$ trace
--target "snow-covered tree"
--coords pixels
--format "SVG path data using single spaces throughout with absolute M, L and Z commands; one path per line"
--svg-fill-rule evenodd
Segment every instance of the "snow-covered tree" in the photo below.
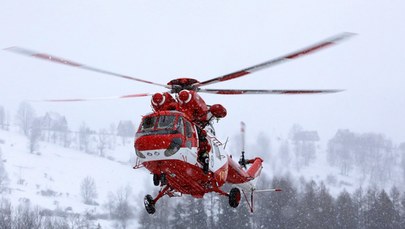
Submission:
M 5 129 L 6 123 L 6 115 L 5 110 L 3 106 L 0 106 L 0 129 Z
M 97 197 L 98 196 L 95 182 L 93 177 L 87 176 L 82 180 L 80 188 L 81 198 L 82 196 L 83 203 L 88 204 L 90 205 L 95 204 L 95 200 Z
M 27 102 L 23 102 L 21 103 L 20 103 L 16 116 L 16 123 L 20 128 L 20 129 L 24 134 L 24 135 L 28 136 L 33 120 L 34 122 L 35 116 L 35 112 L 33 107 Z
M 127 144 L 126 143 L 126 139 L 129 138 L 133 138 L 135 134 L 135 127 L 131 120 L 126 120 L 124 121 L 120 121 L 117 128 L 117 135 L 121 137 L 123 145 Z
M 302 166 L 308 166 L 311 162 L 315 160 L 317 151 L 317 143 L 319 140 L 319 136 L 317 131 L 308 131 L 302 130 L 302 127 L 294 125 L 290 132 L 290 138 L 292 142 L 293 147 L 293 151 L 295 154 L 296 166 L 297 170 L 300 170 Z
M 35 150 L 38 150 L 39 146 L 39 142 L 41 135 L 41 120 L 37 118 L 35 118 L 32 122 L 28 133 L 29 143 L 29 151 L 30 153 L 34 153 Z
M 131 199 L 132 195 L 132 190 L 129 185 L 125 187 L 122 187 L 117 190 L 115 194 L 110 192 L 108 196 L 108 201 L 106 205 L 110 212 L 110 214 L 111 218 L 117 220 L 118 226 L 124 229 L 127 227 L 128 223 L 129 220 L 134 217 L 134 208 L 131 203 L 132 203 Z
M 185 207 L 182 202 L 179 202 L 175 207 L 173 213 L 173 217 L 174 218 L 170 219 L 169 224 L 171 228 L 182 229 L 187 229 L 188 227 L 186 220 L 186 217 L 187 213 Z
M 6 170 L 5 171 L 2 155 L 2 151 L 0 147 L 0 193 L 1 193 L 6 189 L 6 185 L 8 181 L 8 176 Z
M 105 157 L 105 151 L 108 145 L 109 140 L 109 136 L 106 130 L 105 129 L 101 129 L 98 134 L 98 140 L 97 147 L 99 152 L 99 156 L 101 157 Z
M 348 229 L 352 228 L 356 228 L 358 223 L 356 218 L 357 214 L 357 210 L 349 193 L 345 190 L 343 190 L 339 195 L 337 198 L 335 205 L 336 213 L 336 224 L 337 228 L 344 228 Z
M 287 169 L 289 168 L 291 160 L 290 151 L 290 147 L 288 141 L 284 140 L 280 145 L 279 151 L 278 154 L 279 156 L 283 167 Z
M 82 123 L 79 130 L 79 148 L 80 150 L 84 150 L 87 153 L 91 152 L 90 151 L 89 144 L 90 146 L 90 136 L 92 132 L 88 126 L 84 123 Z
M 328 162 L 333 166 L 337 166 L 340 170 L 341 174 L 345 175 L 347 176 L 354 166 L 354 152 L 356 148 L 356 135 L 348 130 L 338 130 L 334 137 L 328 142 L 327 154 L 328 158 Z

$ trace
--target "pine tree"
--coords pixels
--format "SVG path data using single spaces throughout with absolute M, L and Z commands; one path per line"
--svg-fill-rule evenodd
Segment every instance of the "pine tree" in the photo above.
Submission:
M 141 212 L 140 212 L 138 220 L 139 228 L 142 229 L 155 229 L 156 227 L 156 225 L 154 223 L 154 216 L 147 213 L 145 209 L 140 209 Z
M 394 228 L 400 228 L 401 222 L 400 223 L 401 217 L 401 198 L 400 193 L 397 187 L 393 186 L 390 192 L 390 197 L 392 201 L 395 212 L 394 216 L 393 214 L 394 222 L 393 220 Z
M 335 206 L 336 212 L 336 222 L 337 228 L 346 229 L 356 228 L 357 224 L 356 219 L 357 211 L 350 195 L 346 190 L 345 190 L 341 192 L 337 198 Z
M 181 229 L 187 229 L 187 223 L 185 217 L 186 219 L 186 212 L 182 202 L 178 202 L 174 210 L 172 218 L 169 223 L 170 223 L 170 228 Z
M 316 193 L 318 188 L 315 182 L 313 180 L 306 184 L 302 199 L 299 201 L 298 212 L 297 218 L 298 218 L 300 225 L 301 228 L 316 228 L 317 224 L 314 220 L 316 213 L 317 205 L 318 207 Z
M 357 224 L 357 228 L 365 228 L 365 200 L 363 190 L 361 187 L 354 192 L 352 196 L 353 204 L 355 211 L 355 216 Z
M 238 221 L 236 210 L 230 206 L 229 205 L 228 198 L 223 197 L 219 199 L 218 219 L 217 227 L 223 229 L 234 229 L 237 224 L 237 219 Z
M 319 189 L 317 193 L 317 207 L 315 211 L 314 210 L 315 214 L 314 220 L 317 225 L 318 228 L 330 228 L 334 225 L 336 225 L 336 214 L 334 206 L 334 202 L 333 198 L 329 193 L 329 192 L 323 183 L 321 183 Z
M 254 201 L 255 211 L 252 217 L 253 219 L 254 228 L 266 228 L 271 226 L 272 224 L 270 215 L 272 214 L 271 210 L 273 206 L 271 206 L 271 202 L 272 200 L 270 196 L 266 193 L 267 194 L 256 195 Z M 259 181 L 257 185 L 258 189 L 264 189 L 272 186 L 271 182 L 268 177 L 264 174 L 262 174 Z
M 386 192 L 384 190 L 378 195 L 378 199 L 375 203 L 376 214 L 374 220 L 374 225 L 370 228 L 394 228 L 395 216 L 395 209 L 393 204 Z
M 367 228 L 374 228 L 376 218 L 379 213 L 377 209 L 376 210 L 377 202 L 377 191 L 375 188 L 371 188 L 369 189 L 368 189 L 363 201 L 363 206 L 364 210 L 363 214 L 364 218 L 364 226 Z
M 297 224 L 295 220 L 297 204 L 297 192 L 288 177 L 284 178 L 277 178 L 277 177 L 273 179 L 271 186 L 266 186 L 269 187 L 280 188 L 284 191 L 280 192 L 265 193 L 255 197 L 260 199 L 260 201 L 268 195 L 268 200 L 266 200 L 265 206 L 261 206 L 268 209 L 268 225 L 271 225 L 272 228 L 289 228 L 297 226 Z

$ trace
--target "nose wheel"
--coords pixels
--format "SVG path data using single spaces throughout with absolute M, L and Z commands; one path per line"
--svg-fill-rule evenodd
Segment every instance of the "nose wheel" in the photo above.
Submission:
M 238 207 L 239 204 L 241 199 L 241 193 L 239 189 L 237 188 L 233 188 L 230 190 L 229 197 L 229 205 L 234 208 Z

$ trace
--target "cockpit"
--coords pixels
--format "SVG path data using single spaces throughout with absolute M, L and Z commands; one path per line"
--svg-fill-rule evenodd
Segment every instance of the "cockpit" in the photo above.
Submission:
M 154 113 L 143 118 L 137 133 L 137 136 L 151 135 L 162 134 L 184 134 L 184 118 L 181 112 L 176 112 L 170 111 L 172 112 L 166 112 Z
M 191 149 L 193 147 L 197 147 L 197 131 L 193 125 L 183 113 L 176 111 L 160 111 L 162 112 L 157 112 L 144 116 L 136 134 L 135 145 L 134 143 L 136 154 L 141 158 L 145 158 L 151 153 L 150 150 L 154 150 L 154 153 L 159 154 L 158 150 L 164 150 L 164 156 L 168 157 L 174 155 L 182 146 Z

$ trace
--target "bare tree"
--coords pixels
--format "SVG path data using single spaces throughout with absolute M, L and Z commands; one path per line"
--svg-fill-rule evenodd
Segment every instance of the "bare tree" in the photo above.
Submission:
M 97 147 L 99 150 L 99 154 L 101 157 L 105 157 L 105 150 L 108 144 L 108 134 L 106 130 L 105 129 L 101 129 L 99 132 L 98 137 L 98 142 Z
M 88 205 L 96 204 L 95 199 L 96 199 L 98 195 L 96 190 L 96 186 L 95 182 L 93 178 L 89 176 L 87 176 L 82 180 L 81 187 L 81 196 L 85 204 L 90 204 Z
M 6 185 L 8 181 L 8 177 L 4 167 L 2 156 L 1 149 L 0 147 L 0 193 L 2 193 L 6 187 Z M 1 229 L 1 224 L 0 227 Z
M 122 142 L 124 146 L 126 143 L 126 139 L 129 137 L 133 137 L 135 133 L 135 128 L 133 123 L 131 123 L 133 122 L 128 120 L 126 121 L 120 121 L 119 125 L 118 123 L 117 131 L 118 137 L 119 135 L 122 139 Z
M 405 142 L 403 142 L 399 145 L 398 149 L 399 147 L 399 153 L 401 157 L 401 161 L 400 164 L 401 162 L 402 173 L 404 184 L 405 182 Z M 405 208 L 405 203 L 404 206 Z
M 35 119 L 34 119 L 32 123 L 28 133 L 29 143 L 29 152 L 32 153 L 39 148 L 39 143 L 38 145 L 41 135 L 41 120 L 37 118 Z
M 2 198 L 1 200 L 0 198 L 0 228 L 12 228 L 12 209 L 10 201 L 7 200 Z
M 23 133 L 27 136 L 28 136 L 31 125 L 35 118 L 35 112 L 31 105 L 30 104 L 26 102 L 22 102 L 19 106 L 16 117 L 16 123 L 20 128 Z
M 91 131 L 89 127 L 84 123 L 82 123 L 79 130 L 79 146 L 80 150 L 84 150 L 87 154 L 89 151 L 90 137 Z
M 30 204 L 29 200 L 28 202 L 19 205 L 17 208 L 13 218 L 13 227 L 11 228 L 25 228 L 40 229 L 43 220 L 43 216 L 39 213 L 39 208 L 37 207 L 32 210 Z
M 279 156 L 283 165 L 283 167 L 288 168 L 289 168 L 291 159 L 290 156 L 290 148 L 289 144 L 287 140 L 284 140 L 281 144 L 279 148 Z
M 4 107 L 2 106 L 0 106 L 0 129 L 5 129 L 6 116 Z
M 120 227 L 124 229 L 127 228 L 128 220 L 134 217 L 134 213 L 132 209 L 135 208 L 129 203 L 131 203 L 130 199 L 132 195 L 132 191 L 130 187 L 126 185 L 126 187 L 119 188 L 115 194 L 111 193 L 110 193 L 108 197 L 108 201 L 106 205 L 110 212 L 110 216 L 114 219 L 116 219 Z

